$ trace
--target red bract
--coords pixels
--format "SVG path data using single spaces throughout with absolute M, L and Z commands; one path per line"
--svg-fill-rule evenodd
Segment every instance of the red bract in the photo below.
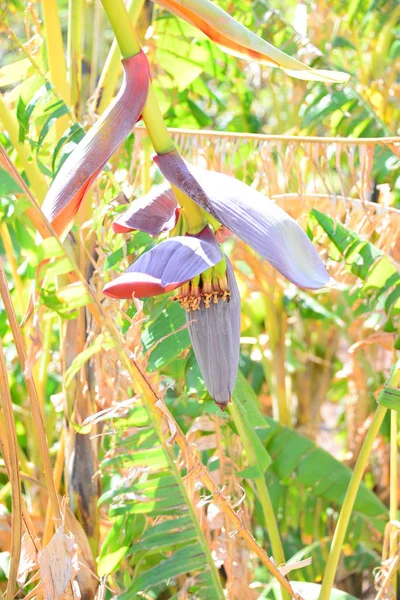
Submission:
M 147 98 L 149 83 L 149 67 L 145 53 L 141 52 L 136 55 L 122 61 L 124 72 L 124 81 L 118 94 L 110 105 L 68 157 L 57 174 L 43 203 L 42 210 L 54 228 L 57 234 L 64 238 L 71 227 L 84 197 L 94 180 L 104 167 L 109 159 L 130 132 L 140 117 Z

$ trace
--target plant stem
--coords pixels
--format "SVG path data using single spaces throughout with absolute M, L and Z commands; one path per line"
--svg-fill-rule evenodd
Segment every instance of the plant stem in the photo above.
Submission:
M 142 193 L 147 194 L 151 187 L 151 176 L 150 172 L 151 162 L 151 142 L 150 137 L 146 136 L 141 139 L 142 154 L 141 177 Z
M 0 404 L 4 418 L 4 446 L 2 450 L 3 457 L 12 491 L 11 496 L 12 505 L 11 522 L 11 551 L 10 566 L 6 596 L 6 600 L 13 600 L 15 593 L 15 587 L 17 580 L 20 559 L 21 547 L 21 540 L 23 531 L 22 516 L 22 501 L 21 486 L 18 455 L 18 442 L 10 389 L 8 379 L 6 363 L 2 344 L 0 339 Z
M 49 66 L 51 82 L 61 97 L 67 105 L 70 105 L 70 92 L 67 79 L 67 73 L 63 45 L 62 35 L 58 9 L 56 0 L 42 0 L 43 12 L 47 50 L 47 57 Z M 69 117 L 66 115 L 57 120 L 55 124 L 57 139 L 61 137 L 68 125 Z
M 54 482 L 57 493 L 60 493 L 60 488 L 62 477 L 65 452 L 65 442 L 66 430 L 62 429 L 60 437 L 59 446 L 54 466 L 54 473 L 53 471 Z M 42 543 L 45 547 L 50 542 L 52 535 L 52 519 L 53 521 L 51 503 L 49 498 L 47 505 Z
M 396 410 L 391 410 L 390 413 L 390 519 L 393 523 L 398 520 L 398 421 L 397 423 L 398 416 Z M 395 558 L 398 545 L 398 539 L 395 533 L 395 528 L 393 528 L 390 535 L 390 548 L 389 555 L 391 559 Z M 397 570 L 395 570 L 391 584 L 396 598 L 397 586 Z
M 102 0 L 103 6 L 115 35 L 122 57 L 125 58 L 138 54 L 141 50 L 139 42 L 136 35 L 135 29 L 132 23 L 125 5 L 122 0 Z M 133 0 L 133 4 L 136 4 L 136 0 Z
M 384 406 L 379 405 L 376 410 L 371 424 L 363 444 L 351 478 L 339 516 L 334 534 L 330 551 L 320 592 L 319 600 L 330 600 L 332 588 L 344 540 L 356 498 L 369 457 L 374 442 L 378 434 L 387 410 Z
M 273 385 L 274 411 L 274 418 L 279 421 L 280 426 L 289 426 L 289 414 L 287 402 L 285 361 L 286 355 L 285 336 L 286 338 L 286 315 L 283 308 L 283 295 L 280 293 L 274 302 L 271 296 L 266 291 L 265 296 L 265 315 L 266 325 L 269 337 L 269 343 L 272 356 L 272 370 L 271 378 Z
M 14 299 L 15 303 L 18 308 L 21 318 L 24 314 L 25 306 L 24 305 L 24 287 L 20 276 L 18 272 L 18 267 L 11 238 L 6 221 L 3 221 L 0 225 L 0 236 L 9 265 L 11 275 L 15 288 Z
M 104 30 L 103 21 L 104 13 L 99 5 L 96 1 L 94 4 L 93 19 L 92 44 L 91 45 L 90 71 L 89 92 L 91 96 L 95 89 L 99 67 L 101 63 L 102 47 L 102 43 L 104 35 Z
M 136 36 L 134 27 L 132 23 L 126 8 L 122 0 L 102 0 L 102 3 L 109 19 L 118 43 L 123 58 L 128 58 L 140 52 L 141 48 Z M 147 100 L 142 115 L 147 129 L 155 150 L 159 154 L 167 153 L 175 148 L 174 144 L 167 129 L 153 90 L 151 82 L 150 81 Z M 134 0 L 134 4 L 140 3 L 142 0 Z
M 82 83 L 82 51 L 83 19 L 83 4 L 82 0 L 69 0 L 68 17 L 68 41 L 67 45 L 68 53 L 68 78 L 70 86 L 71 100 L 72 108 L 78 121 L 80 117 L 80 111 Z
M 35 366 L 37 365 L 37 372 L 35 372 L 35 381 L 37 388 L 39 401 L 42 413 L 44 416 L 45 406 L 45 394 L 48 377 L 48 367 L 51 356 L 51 340 L 53 323 L 53 319 L 49 314 L 47 320 L 45 321 L 43 334 L 41 355 Z
M 32 375 L 27 368 L 26 353 L 24 342 L 18 323 L 8 287 L 8 284 L 3 266 L 0 259 L 0 293 L 13 336 L 22 371 L 24 376 L 30 402 L 32 415 L 38 438 L 43 470 L 45 474 L 48 491 L 51 503 L 55 527 L 61 522 L 61 512 L 58 497 L 55 488 L 53 478 L 50 457 L 46 437 L 45 429 L 35 385 Z
M 108 55 L 98 82 L 95 97 L 95 110 L 101 115 L 109 104 L 113 96 L 116 84 L 121 71 L 120 52 L 116 39 L 114 40 Z M 128 14 L 134 27 L 135 27 L 144 4 L 145 0 L 135 1 L 131 0 L 127 8 Z
M 13 147 L 17 152 L 22 166 L 25 171 L 30 183 L 32 189 L 40 204 L 43 201 L 48 189 L 48 186 L 44 177 L 37 166 L 36 162 L 30 160 L 31 156 L 31 150 L 27 142 L 19 143 L 19 126 L 14 116 L 6 105 L 2 94 L 0 92 L 0 118 L 6 131 L 7 131 Z

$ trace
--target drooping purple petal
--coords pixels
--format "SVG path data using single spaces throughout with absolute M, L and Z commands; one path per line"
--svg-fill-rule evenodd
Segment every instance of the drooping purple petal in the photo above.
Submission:
M 261 255 L 284 276 L 298 286 L 310 289 L 317 289 L 329 282 L 329 276 L 316 250 L 303 230 L 288 214 L 262 194 L 238 180 L 227 175 L 194 167 L 184 161 L 177 151 L 158 156 L 154 159 L 164 176 L 193 200 L 214 216 L 224 225 Z
M 58 234 L 63 237 L 68 233 L 85 195 L 93 181 L 103 168 L 111 156 L 130 132 L 142 113 L 147 98 L 149 82 L 149 68 L 145 53 L 141 52 L 136 55 L 122 61 L 124 72 L 124 80 L 121 88 L 117 96 L 65 161 L 53 182 L 42 206 L 42 210 Z
M 143 231 L 155 236 L 172 229 L 176 224 L 178 213 L 178 204 L 173 192 L 169 184 L 162 184 L 164 185 L 154 186 L 147 194 L 133 202 L 129 209 L 116 219 L 113 223 L 112 228 L 115 233 L 124 233 L 136 230 Z
M 199 367 L 209 393 L 221 408 L 225 408 L 230 399 L 236 382 L 239 360 L 240 338 L 240 296 L 233 270 L 227 258 L 227 278 L 230 291 L 230 302 L 225 302 L 221 300 L 217 304 L 211 303 L 210 308 L 205 308 L 203 302 L 198 310 L 185 312 L 188 329 L 192 344 Z
M 106 285 L 103 290 L 105 294 L 115 298 L 131 298 L 133 293 L 137 297 L 145 297 L 165 293 L 177 288 L 187 281 L 213 266 L 222 259 L 222 253 L 210 230 L 206 228 L 196 236 L 179 236 L 163 241 L 149 251 L 145 253 L 128 268 L 125 273 Z

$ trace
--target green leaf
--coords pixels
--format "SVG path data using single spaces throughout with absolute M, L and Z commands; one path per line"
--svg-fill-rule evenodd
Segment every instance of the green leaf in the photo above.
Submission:
M 210 116 L 195 102 L 189 98 L 187 98 L 187 103 L 193 115 L 198 123 L 199 127 L 203 128 L 212 125 L 212 120 Z
M 176 302 L 169 301 L 165 309 L 143 330 L 141 338 L 145 350 L 149 350 L 156 346 L 150 355 L 148 367 L 150 371 L 156 370 L 167 364 L 177 356 L 190 345 L 189 335 L 185 326 L 185 320 L 184 309 Z
M 400 389 L 396 388 L 386 387 L 379 395 L 377 402 L 386 408 L 400 412 Z
M 327 452 L 317 446 L 310 440 L 289 429 L 282 427 L 270 418 L 265 419 L 270 425 L 266 447 L 272 459 L 271 468 L 282 482 L 290 480 L 294 484 L 302 486 L 312 495 L 320 496 L 331 505 L 341 507 L 351 476 L 351 471 Z M 383 528 L 387 514 L 387 509 L 377 496 L 362 483 L 359 489 L 355 504 L 355 510 L 367 518 L 377 518 L 376 526 L 380 523 Z
M 142 535 L 146 525 L 146 521 L 144 515 L 138 515 L 133 518 L 122 516 L 116 518 L 103 543 L 98 561 L 98 575 L 101 577 L 110 574 L 118 569 L 129 550 L 133 542 Z
M 64 375 L 64 385 L 67 389 L 71 383 L 73 378 L 80 370 L 87 361 L 98 352 L 101 350 L 108 350 L 114 348 L 114 342 L 108 335 L 101 333 L 95 339 L 88 347 L 76 356 Z
M 261 474 L 260 468 L 259 468 L 258 464 L 254 464 L 244 469 L 237 472 L 236 475 L 245 479 L 251 479 L 253 480 L 258 478 Z
M 338 90 L 331 94 L 324 92 L 320 95 L 316 102 L 312 103 L 306 110 L 304 114 L 304 126 L 307 127 L 323 121 L 323 119 L 344 106 L 347 103 L 355 98 L 356 93 L 350 88 L 346 88 L 343 90 Z
M 67 257 L 64 257 L 52 262 L 44 264 L 39 270 L 37 279 L 38 278 L 39 282 L 48 276 L 56 276 L 64 274 L 72 271 L 73 269 L 72 263 L 70 261 Z
M 73 319 L 77 317 L 77 309 L 88 304 L 92 301 L 91 297 L 88 293 L 85 286 L 81 282 L 77 282 L 58 289 L 52 284 L 45 288 L 40 288 L 40 301 L 46 306 L 57 313 L 63 318 L 69 319 Z
M 26 114 L 26 106 L 22 98 L 19 97 L 17 105 L 17 118 L 19 125 L 19 131 L 18 142 L 23 143 L 29 128 L 29 120 Z
M 134 406 L 129 417 L 113 419 L 114 447 L 102 462 L 102 470 L 111 476 L 114 472 L 119 477 L 121 468 L 128 467 L 130 473 L 139 475 L 129 484 L 123 479 L 120 484 L 114 485 L 100 498 L 99 503 L 110 502 L 109 514 L 111 518 L 116 517 L 115 530 L 107 539 L 107 544 L 101 554 L 103 570 L 116 569 L 124 558 L 132 562 L 136 556 L 141 556 L 135 568 L 135 576 L 132 582 L 127 582 L 127 590 L 119 598 L 132 599 L 151 588 L 152 592 L 169 584 L 170 580 L 182 574 L 190 574 L 199 590 L 198 598 L 202 600 L 214 599 L 224 600 L 223 590 L 205 538 L 175 463 L 163 438 L 150 420 L 143 421 L 143 412 L 138 412 L 139 406 Z M 132 534 L 129 550 L 124 549 L 118 552 L 117 541 L 121 536 L 117 530 L 129 530 L 130 523 L 142 515 L 159 519 L 144 531 Z M 107 562 L 108 549 L 115 554 Z M 119 543 L 126 547 L 126 537 Z
M 50 238 L 42 239 L 40 243 L 36 248 L 34 255 L 31 260 L 32 266 L 36 266 L 45 260 L 58 257 L 62 255 L 62 250 L 57 239 L 53 237 L 48 237 Z
M 143 246 L 150 250 L 151 244 L 151 237 L 146 233 L 142 232 L 138 232 L 134 234 L 132 239 L 128 241 L 128 243 L 122 247 L 107 255 L 104 264 L 104 269 L 105 271 L 111 268 L 119 262 L 122 262 L 126 256 L 131 254 Z
M 323 229 L 347 263 L 353 273 L 366 282 L 362 289 L 361 298 L 371 296 L 378 311 L 383 308 L 390 317 L 400 308 L 397 304 L 400 294 L 399 288 L 400 276 L 395 266 L 388 257 L 383 255 L 382 251 L 371 243 L 361 238 L 355 233 L 346 229 L 343 225 L 335 223 L 333 219 L 313 208 L 310 214 Z M 385 326 L 388 331 L 396 330 L 396 326 L 389 319 Z M 359 305 L 354 314 L 357 315 L 366 310 L 365 305 Z M 375 318 L 373 313 L 370 318 Z M 367 310 L 371 310 L 369 305 Z
M 23 190 L 10 174 L 6 171 L 0 166 L 0 196 L 4 196 L 12 194 L 20 194 Z
M 49 95 L 49 93 L 52 89 L 52 85 L 48 82 L 44 83 L 40 88 L 34 95 L 27 105 L 26 110 L 26 115 L 29 122 L 34 110 L 42 99 Z
M 170 17 L 157 22 L 157 61 L 161 68 L 172 77 L 173 83 L 178 89 L 178 91 L 186 90 L 189 85 L 202 73 L 209 60 L 209 53 L 205 45 L 194 40 L 185 39 L 184 35 L 190 35 L 192 31 L 198 40 L 201 35 L 192 26 L 179 20 L 174 17 Z
M 136 596 L 139 592 L 145 592 L 150 589 L 153 589 L 160 584 L 170 579 L 186 573 L 204 573 L 204 560 L 201 552 L 196 544 L 191 544 L 178 550 L 168 558 L 138 577 L 136 577 L 132 585 L 127 593 L 120 596 L 120 600 L 130 600 Z M 211 594 L 208 598 L 215 598 Z M 223 595 L 218 597 L 224 598 Z M 206 590 L 202 589 L 202 593 Z
M 48 110 L 51 111 L 50 115 L 48 116 L 41 130 L 37 144 L 37 155 L 43 143 L 51 128 L 59 118 L 70 113 L 70 109 L 64 102 L 60 100 L 49 108 Z
M 103 577 L 110 574 L 116 570 L 119 566 L 126 555 L 129 549 L 129 545 L 120 545 L 118 549 L 109 552 L 104 556 L 99 559 L 98 566 L 98 576 Z
M 54 150 L 52 158 L 52 170 L 56 175 L 56 170 L 55 166 L 60 150 L 68 144 L 70 148 L 69 152 L 64 152 L 62 158 L 59 162 L 57 172 L 61 167 L 63 163 L 74 148 L 77 143 L 82 139 L 85 134 L 85 131 L 82 126 L 78 123 L 74 123 L 71 127 L 69 127 L 60 139 L 57 144 Z M 74 144 L 70 143 L 74 141 Z

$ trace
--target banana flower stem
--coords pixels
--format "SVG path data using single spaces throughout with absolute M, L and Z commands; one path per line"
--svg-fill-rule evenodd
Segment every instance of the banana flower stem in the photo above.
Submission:
M 116 84 L 121 71 L 120 52 L 116 38 L 112 44 L 98 82 L 95 94 L 95 108 L 98 113 L 102 114 L 112 100 Z M 144 4 L 144 0 L 137 1 L 131 0 L 127 8 L 129 16 L 134 27 L 135 26 Z
M 123 58 L 127 58 L 139 53 L 141 48 L 135 32 L 134 26 L 130 18 L 127 10 L 122 0 L 102 0 L 103 6 L 111 24 L 113 30 Z M 175 148 L 174 144 L 167 129 L 152 87 L 150 83 L 147 101 L 142 116 L 155 150 L 159 154 L 164 154 L 169 152 Z M 134 0 L 134 5 L 139 4 L 142 0 Z

